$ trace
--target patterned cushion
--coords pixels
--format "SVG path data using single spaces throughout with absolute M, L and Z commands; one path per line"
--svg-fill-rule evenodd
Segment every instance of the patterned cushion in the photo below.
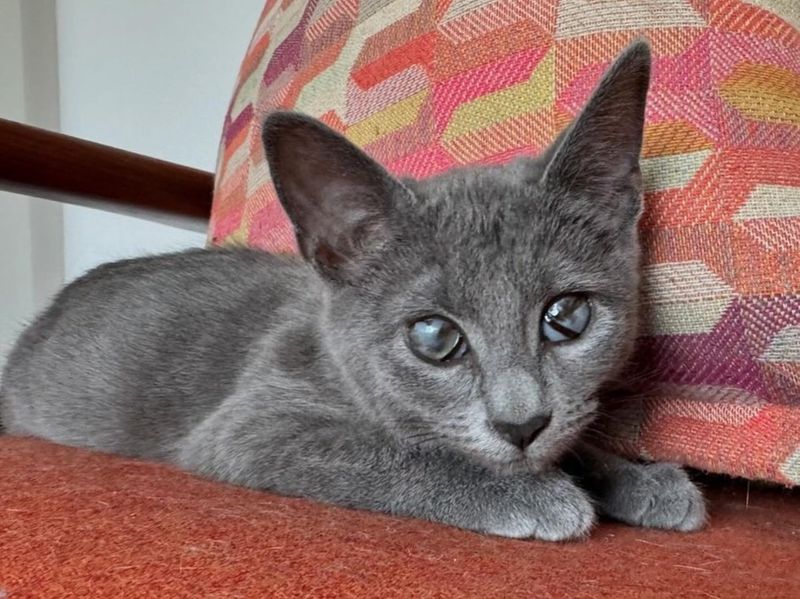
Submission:
M 633 372 L 636 418 L 614 418 L 617 448 L 646 457 L 674 460 L 710 470 L 800 485 L 800 33 L 800 4 L 793 0 L 350 0 L 268 0 L 245 58 L 221 143 L 211 235 L 214 244 L 246 243 L 279 252 L 296 251 L 292 231 L 271 187 L 259 138 L 259 122 L 274 107 L 294 108 L 323 119 L 397 173 L 424 177 L 459 164 L 502 162 L 519 153 L 538 152 L 577 114 L 598 78 L 616 54 L 638 34 L 651 39 L 655 58 L 643 156 L 647 193 L 641 228 L 645 249 L 643 300 L 646 321 Z

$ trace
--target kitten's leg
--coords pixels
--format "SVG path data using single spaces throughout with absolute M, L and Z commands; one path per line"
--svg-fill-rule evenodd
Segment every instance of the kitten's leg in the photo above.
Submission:
M 175 460 L 185 468 L 216 479 L 284 494 L 311 498 L 334 504 L 426 519 L 468 529 L 507 537 L 558 540 L 580 537 L 588 533 L 595 520 L 593 505 L 585 492 L 562 472 L 500 476 L 457 455 L 443 450 L 403 449 L 379 431 L 325 419 L 286 417 L 248 417 L 244 420 L 234 411 L 221 410 L 186 438 Z
M 579 478 L 583 487 L 587 489 L 595 499 L 600 512 L 612 518 L 633 525 L 683 531 L 692 531 L 702 528 L 706 519 L 706 510 L 701 492 L 689 478 L 683 469 L 673 464 L 659 463 L 642 464 L 630 461 L 582 443 L 577 452 L 577 456 L 566 465 L 567 470 Z

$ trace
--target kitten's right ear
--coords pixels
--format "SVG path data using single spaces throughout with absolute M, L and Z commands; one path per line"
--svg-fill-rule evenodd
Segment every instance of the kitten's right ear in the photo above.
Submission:
M 363 152 L 343 137 L 315 119 L 292 112 L 274 112 L 264 121 L 262 138 L 274 185 L 280 200 L 295 228 L 299 247 L 304 257 L 315 265 L 325 276 L 336 282 L 348 282 L 355 276 L 362 259 L 385 243 L 389 238 L 388 219 L 394 193 L 409 193 L 403 186 Z
M 605 74 L 582 112 L 541 158 L 546 165 L 542 178 L 544 185 L 563 193 L 580 192 L 591 194 L 602 204 L 612 203 L 618 208 L 621 201 L 626 214 L 638 214 L 642 188 L 639 159 L 642 143 L 651 60 L 649 46 L 646 41 L 637 41 L 627 47 Z

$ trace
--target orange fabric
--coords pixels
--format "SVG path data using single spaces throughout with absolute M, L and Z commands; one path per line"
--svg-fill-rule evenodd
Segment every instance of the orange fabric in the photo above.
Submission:
M 711 489 L 711 526 L 701 533 L 687 535 L 630 528 L 615 524 L 602 524 L 586 542 L 554 544 L 492 538 L 429 523 L 335 508 L 214 483 L 162 466 L 53 445 L 38 440 L 1 437 L 0 442 L 0 598 L 175 597 L 275 597 L 576 597 L 698 597 L 800 597 L 800 497 L 799 491 L 752 490 L 747 501 L 744 486 Z

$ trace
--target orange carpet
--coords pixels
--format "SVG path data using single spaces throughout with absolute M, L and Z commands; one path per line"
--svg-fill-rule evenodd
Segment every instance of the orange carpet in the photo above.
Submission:
M 490 538 L 429 523 L 357 512 L 220 485 L 162 466 L 61 447 L 35 440 L 1 437 L 0 448 L 0 598 L 133 597 L 383 597 L 682 597 L 687 598 L 800 597 L 800 496 L 796 491 L 751 489 L 748 502 L 745 483 L 710 484 L 711 525 L 701 533 L 686 535 L 636 529 L 614 524 L 601 524 L 587 542 L 556 544 Z

